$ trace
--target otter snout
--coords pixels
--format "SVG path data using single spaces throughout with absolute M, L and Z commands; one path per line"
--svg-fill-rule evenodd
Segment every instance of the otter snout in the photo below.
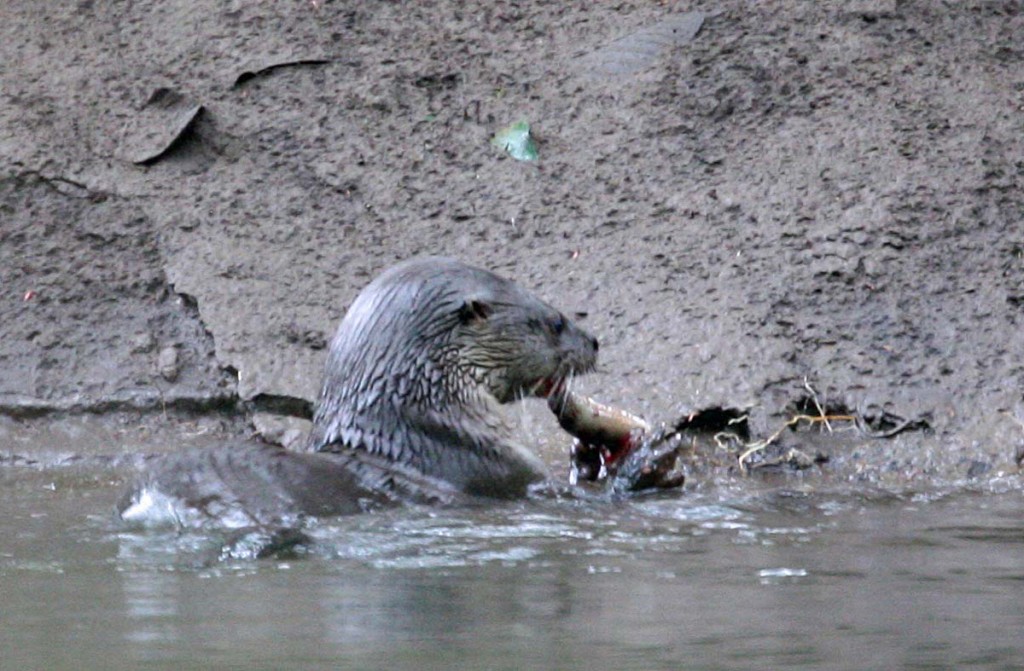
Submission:
M 568 321 L 568 327 L 563 334 L 563 339 L 568 340 L 565 344 L 566 348 L 579 354 L 578 370 L 572 372 L 585 372 L 593 369 L 596 364 L 596 357 L 599 350 L 599 342 L 597 338 L 571 321 Z
M 556 331 L 558 335 L 558 348 L 560 359 L 557 372 L 550 378 L 551 388 L 560 388 L 565 380 L 575 375 L 588 373 L 596 367 L 597 355 L 599 348 L 599 342 L 597 338 L 571 320 L 561 316 L 559 327 Z

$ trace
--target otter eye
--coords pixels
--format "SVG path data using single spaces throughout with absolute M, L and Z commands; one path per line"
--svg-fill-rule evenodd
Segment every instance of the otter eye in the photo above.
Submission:
M 468 323 L 474 321 L 482 321 L 487 319 L 493 312 L 493 306 L 478 300 L 468 300 L 459 308 L 459 318 L 464 323 Z
M 559 336 L 565 331 L 567 324 L 565 317 L 560 314 L 550 323 L 550 328 L 553 334 Z

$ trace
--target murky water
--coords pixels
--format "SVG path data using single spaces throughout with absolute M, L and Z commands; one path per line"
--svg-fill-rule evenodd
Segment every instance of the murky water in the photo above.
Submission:
M 731 489 L 602 504 L 561 501 L 520 502 L 483 510 L 409 510 L 330 521 L 314 529 L 318 551 L 300 559 L 208 562 L 211 539 L 189 534 L 128 532 L 113 522 L 110 511 L 123 485 L 107 473 L 68 469 L 0 469 L 5 512 L 0 520 L 0 669 L 535 669 L 923 669 L 1024 667 L 1024 493 L 1012 482 L 1000 493 L 915 497 L 797 494 L 747 481 Z

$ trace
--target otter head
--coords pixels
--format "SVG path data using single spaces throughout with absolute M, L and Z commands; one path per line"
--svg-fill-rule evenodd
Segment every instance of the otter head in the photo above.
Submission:
M 493 495 L 520 495 L 528 483 L 544 476 L 541 461 L 521 446 L 497 406 L 527 396 L 548 394 L 570 376 L 594 368 L 598 342 L 555 309 L 513 283 L 490 272 L 449 259 L 425 258 L 398 264 L 371 282 L 353 302 L 333 339 L 310 440 L 312 450 L 366 450 L 471 492 Z

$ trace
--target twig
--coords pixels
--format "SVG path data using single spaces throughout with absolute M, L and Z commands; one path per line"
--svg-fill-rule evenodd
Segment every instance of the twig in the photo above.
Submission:
M 815 416 L 802 414 L 793 416 L 769 437 L 761 441 L 756 441 L 747 445 L 747 449 L 739 455 L 738 462 L 741 472 L 745 475 L 748 471 L 746 463 L 752 455 L 766 448 L 776 441 L 787 428 L 793 427 L 803 421 L 811 424 L 818 423 L 824 423 L 827 427 L 829 421 L 856 421 L 856 415 L 835 415 L 829 416 L 825 415 Z
M 743 444 L 739 436 L 734 433 L 727 431 L 722 431 L 714 434 L 713 439 L 720 450 L 721 449 L 728 451 L 729 447 L 727 443 L 737 443 L 741 445 Z
M 803 382 L 803 385 L 810 395 L 813 402 L 827 430 L 832 434 L 832 428 L 827 419 L 822 406 L 819 402 L 816 392 L 810 385 L 805 375 Z

